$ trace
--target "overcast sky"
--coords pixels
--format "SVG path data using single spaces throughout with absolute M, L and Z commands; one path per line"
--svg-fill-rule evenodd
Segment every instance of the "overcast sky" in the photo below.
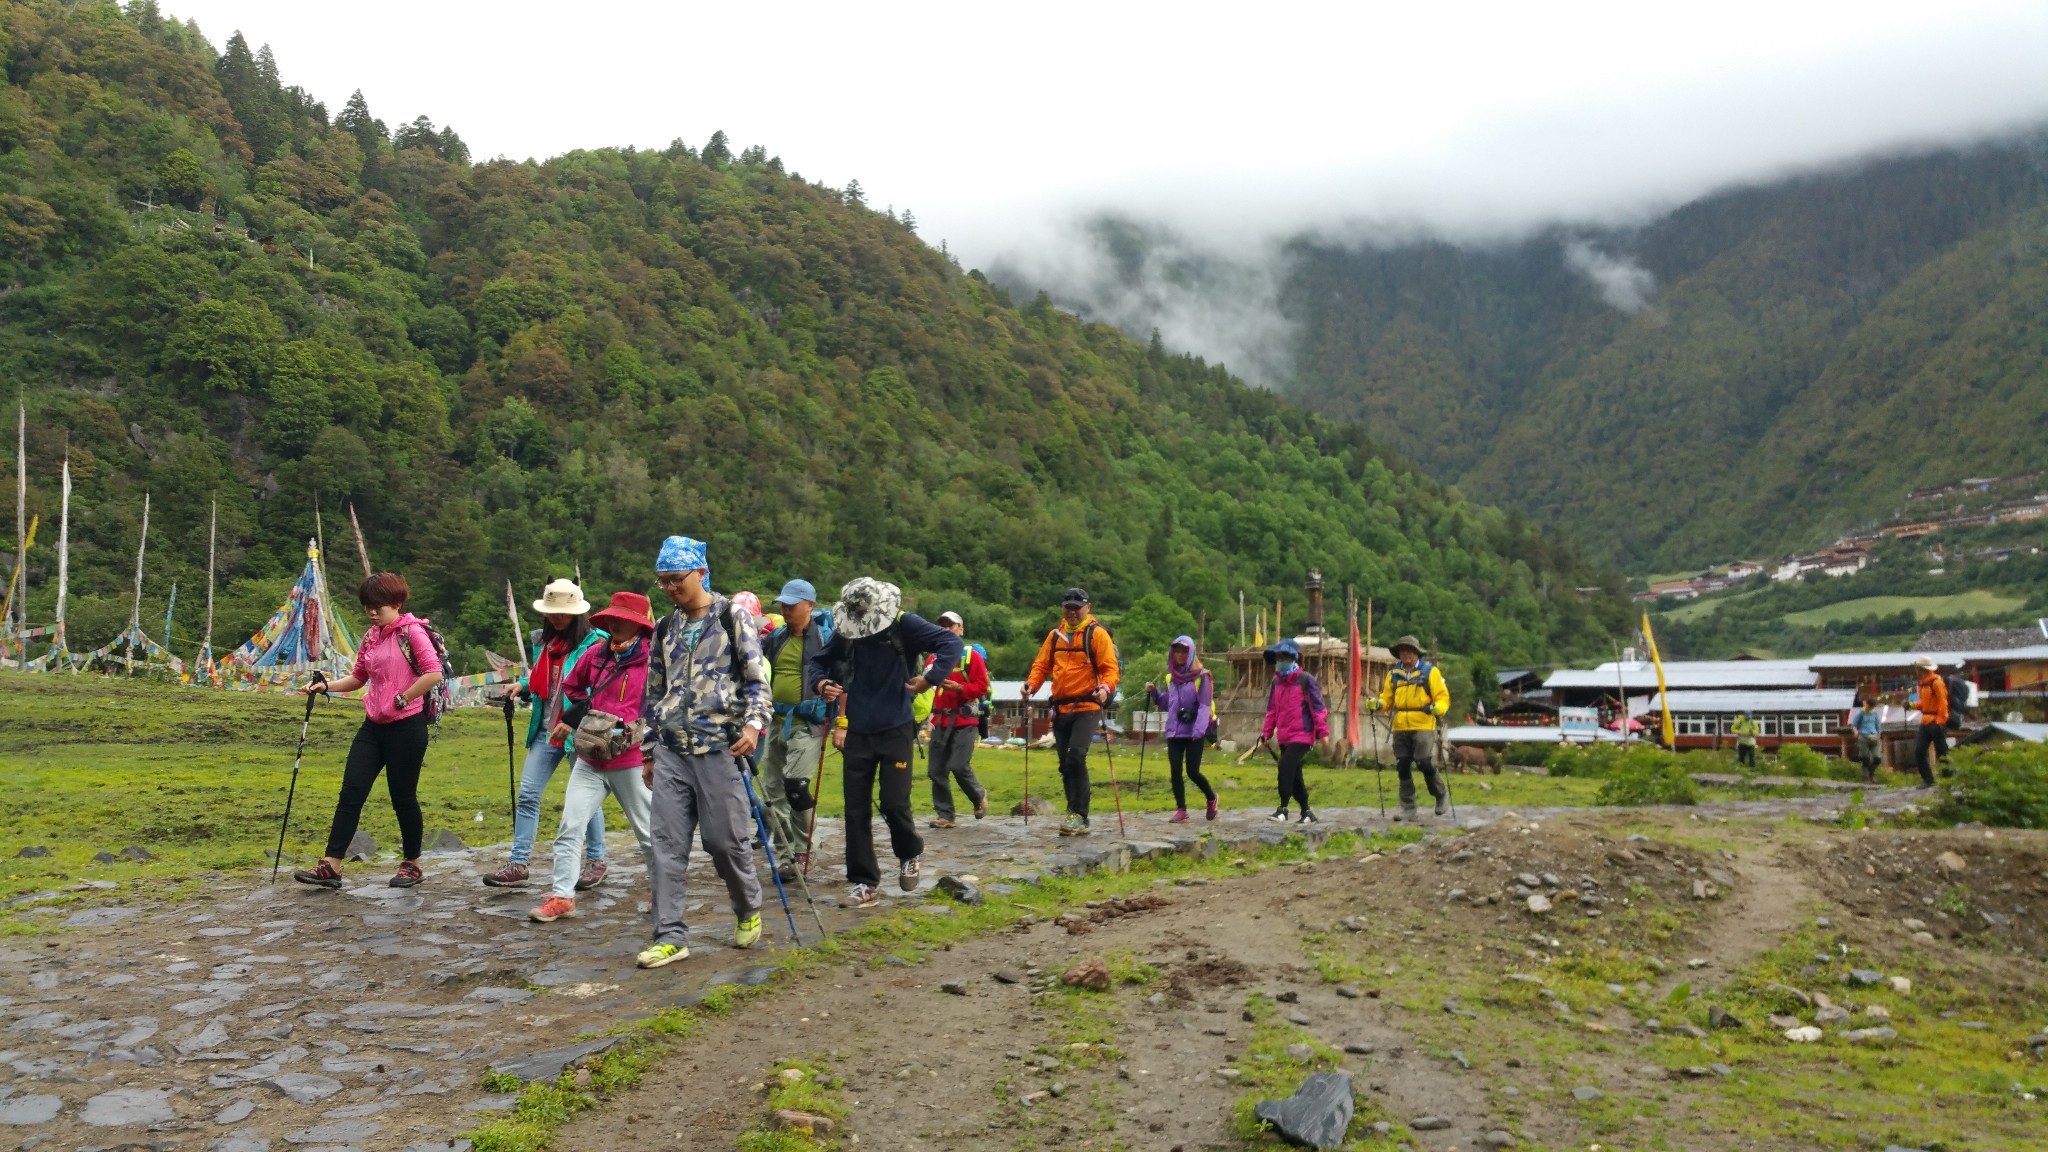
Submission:
M 914 208 L 927 240 L 947 239 L 970 265 L 1041 241 L 1059 220 L 1108 206 L 1169 222 L 1222 249 L 1248 250 L 1280 233 L 1372 220 L 1474 234 L 1562 217 L 1611 219 L 1687 198 L 1721 184 L 1902 145 L 1975 135 L 2048 115 L 2048 3 L 2002 0 L 1527 4 L 1103 4 L 544 3 L 357 0 L 345 6 L 252 0 L 163 0 L 166 12 L 195 18 L 217 47 L 236 29 L 276 50 L 287 82 L 304 85 L 336 110 L 358 86 L 388 125 L 422 114 L 455 126 L 478 156 L 546 157 L 578 146 L 700 144 L 722 127 L 738 149 L 759 142 L 805 176 L 839 186 L 857 176 L 874 204 Z

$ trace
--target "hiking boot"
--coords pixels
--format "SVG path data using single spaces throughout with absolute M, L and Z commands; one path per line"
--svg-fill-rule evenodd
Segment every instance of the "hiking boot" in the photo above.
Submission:
M 575 884 L 575 890 L 580 891 L 588 890 L 602 884 L 608 873 L 607 863 L 601 860 L 586 860 Z
M 974 818 L 980 820 L 986 817 L 988 810 L 988 798 L 986 792 L 975 800 Z
M 955 821 L 947 817 L 937 817 L 928 822 L 928 827 L 935 829 L 950 829 L 955 827 Z
M 294 881 L 334 889 L 342 888 L 342 876 L 339 870 L 329 861 L 322 859 L 310 870 L 295 870 L 293 874 Z
M 1213 821 L 1218 818 L 1219 810 L 1219 805 L 1216 797 L 1212 796 L 1208 798 L 1206 806 L 1206 820 Z
M 1169 819 L 1169 823 L 1176 824 L 1185 824 L 1189 822 L 1189 817 L 1185 807 L 1177 809 Z
M 1079 814 L 1070 812 L 1064 819 L 1058 829 L 1058 835 L 1069 836 L 1079 834 L 1082 824 L 1082 819 Z
M 750 948 L 762 938 L 762 921 L 758 912 L 737 920 L 734 947 L 742 949 Z
M 899 867 L 899 887 L 906 892 L 915 891 L 918 885 L 921 873 L 921 857 L 913 857 L 901 861 Z
M 482 882 L 485 886 L 496 887 L 522 887 L 529 879 L 529 870 L 528 865 L 514 862 L 506 864 L 497 870 L 482 876 Z
M 1448 799 L 1444 796 L 1438 796 L 1434 808 L 1434 814 L 1439 817 L 1447 815 L 1449 811 Z
M 798 868 L 793 861 L 785 860 L 779 864 L 776 870 L 776 876 L 785 883 L 792 882 L 797 878 Z
M 1302 824 L 1312 824 L 1321 822 L 1319 818 L 1311 810 L 1304 809 L 1301 813 L 1298 822 Z
M 1288 816 L 1288 811 L 1283 807 L 1276 810 L 1269 818 L 1273 822 L 1283 823 L 1287 822 Z
M 537 922 L 548 923 L 575 914 L 575 900 L 556 896 L 551 896 L 529 914 L 529 919 Z
M 863 884 L 854 884 L 838 902 L 838 907 L 854 909 L 874 907 L 880 900 L 879 890 L 874 886 Z
M 643 969 L 653 969 L 688 958 L 689 953 L 687 947 L 664 943 L 656 943 L 641 951 L 636 958 L 637 966 Z
M 1394 819 L 1398 821 L 1414 821 L 1418 818 L 1417 809 L 1413 804 L 1403 804 Z
M 402 861 L 389 881 L 389 886 L 396 888 L 410 888 L 418 885 L 424 881 L 423 871 L 417 861 Z

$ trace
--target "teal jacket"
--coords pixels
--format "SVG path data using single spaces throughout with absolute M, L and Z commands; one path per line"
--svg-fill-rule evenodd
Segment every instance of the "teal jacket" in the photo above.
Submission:
M 594 645 L 608 640 L 607 632 L 593 627 L 582 642 L 566 656 L 562 672 L 555 685 L 555 698 L 551 701 L 534 701 L 530 710 L 529 723 L 524 745 L 529 748 L 543 735 L 542 726 L 545 715 L 554 708 L 550 706 L 565 704 L 561 694 L 561 683 L 583 654 Z M 538 662 L 541 653 L 540 638 L 543 630 L 536 629 L 530 636 L 529 669 Z M 522 676 L 519 682 L 519 689 L 530 692 L 527 676 Z

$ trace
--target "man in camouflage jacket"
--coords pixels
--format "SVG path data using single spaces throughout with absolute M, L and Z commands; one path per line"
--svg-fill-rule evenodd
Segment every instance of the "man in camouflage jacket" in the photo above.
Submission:
M 684 920 L 686 875 L 693 835 L 701 829 L 705 850 L 726 885 L 737 922 L 735 945 L 748 948 L 760 938 L 761 889 L 748 843 L 753 824 L 742 760 L 753 753 L 772 716 L 770 670 L 753 629 L 735 623 L 729 601 L 710 590 L 707 548 L 702 542 L 679 536 L 665 540 L 656 563 L 657 579 L 676 609 L 656 626 L 641 713 L 649 721 L 644 743 L 652 801 L 652 876 L 654 944 L 640 954 L 641 967 L 658 967 L 688 956 L 688 935 Z

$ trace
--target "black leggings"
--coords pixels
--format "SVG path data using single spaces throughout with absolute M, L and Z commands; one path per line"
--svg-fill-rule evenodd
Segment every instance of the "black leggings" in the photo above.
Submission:
M 1091 741 L 1102 715 L 1098 709 L 1090 709 L 1056 714 L 1053 724 L 1053 734 L 1068 812 L 1082 816 L 1085 820 L 1089 815 L 1092 784 L 1088 773 L 1087 760 Z
M 401 833 L 404 859 L 413 860 L 421 854 L 423 838 L 423 817 L 416 793 L 430 734 L 424 709 L 413 716 L 389 723 L 362 722 L 351 745 L 325 851 L 327 858 L 342 859 L 360 823 L 362 808 L 380 771 L 385 772 L 387 787 Z
M 1311 745 L 1303 743 L 1281 745 L 1278 757 L 1278 774 L 1279 808 L 1284 811 L 1290 800 L 1297 801 L 1302 813 L 1309 812 L 1308 794 L 1303 771 L 1303 764 Z
M 1214 800 L 1215 793 L 1200 770 L 1206 741 L 1200 737 L 1169 737 L 1166 741 L 1173 795 L 1178 809 L 1186 809 L 1185 785 L 1183 774 L 1184 763 L 1186 778 L 1191 779 L 1207 799 Z

